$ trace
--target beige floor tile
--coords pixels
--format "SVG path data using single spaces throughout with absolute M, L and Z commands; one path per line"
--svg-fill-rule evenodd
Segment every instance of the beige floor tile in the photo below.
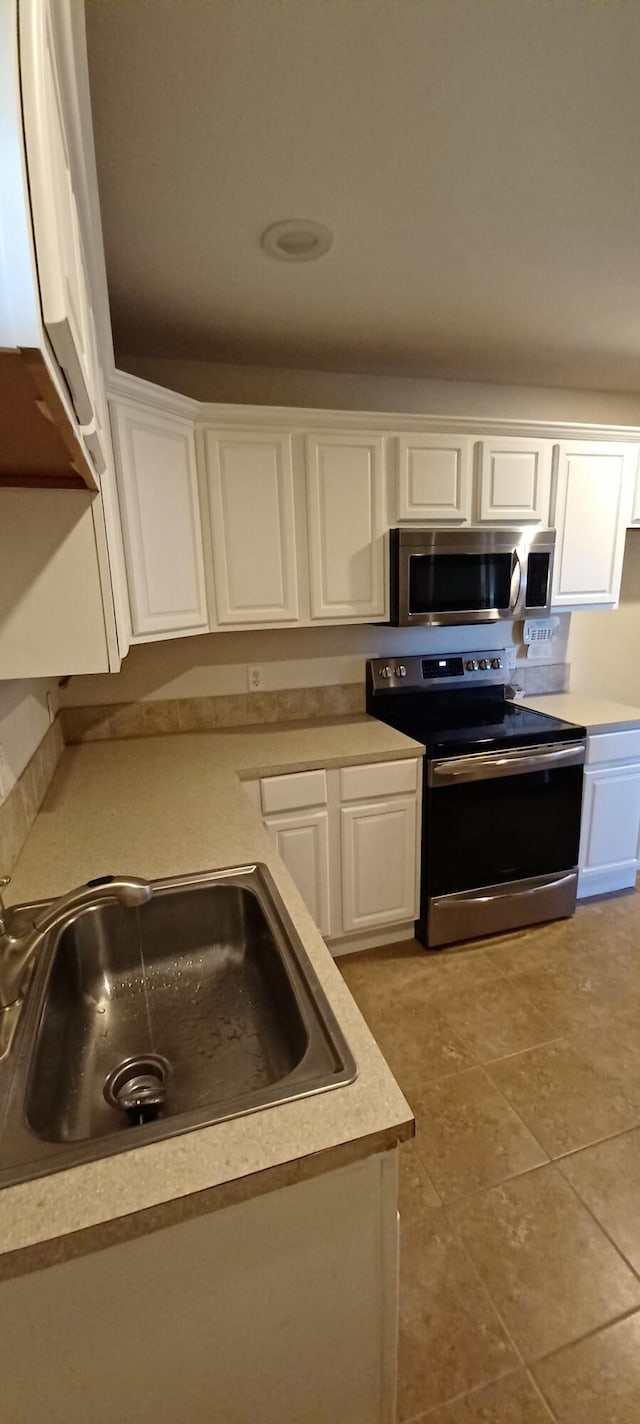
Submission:
M 403 1019 L 382 1010 L 372 1016 L 372 1028 L 383 1053 L 410 1103 L 432 1081 L 477 1065 L 477 1060 L 442 1014 L 430 1006 L 413 1003 Z M 411 1031 L 407 1033 L 407 1021 L 411 1026 Z
M 549 1424 L 552 1418 L 530 1376 L 523 1371 L 518 1372 L 466 1395 L 459 1400 L 432 1411 L 416 1424 Z
M 407 1142 L 400 1147 L 399 1190 L 399 1211 L 403 1227 L 415 1218 L 420 1216 L 441 1205 L 440 1198 L 412 1142 Z
M 594 1336 L 571 1346 L 541 1362 L 534 1368 L 534 1374 L 550 1405 L 559 1424 L 637 1424 L 640 1419 L 640 1313 L 613 1325 Z
M 481 1062 L 488 1062 L 552 1040 L 558 1035 L 554 1025 L 550 1025 L 534 1006 L 507 980 L 500 980 L 453 992 L 445 990 L 439 1005 L 448 1022 Z
M 640 1274 L 640 1128 L 563 1158 L 557 1165 L 636 1271 Z
M 426 1085 L 413 1105 L 417 1121 L 416 1148 L 444 1201 L 453 1200 L 525 1171 L 547 1160 L 546 1154 L 489 1079 L 484 1069 L 479 1067 Z
M 556 1157 L 635 1125 L 640 1119 L 640 1104 L 626 1094 L 618 1083 L 590 1063 L 572 1043 L 561 1041 L 536 1048 L 489 1065 L 488 1071 L 493 1081 L 520 1115 L 551 1157 Z
M 401 1234 L 401 1276 L 398 1394 L 398 1419 L 408 1419 L 513 1370 L 519 1362 L 495 1311 L 464 1250 L 451 1229 L 442 1209 L 411 1223 Z
M 573 1341 L 640 1305 L 640 1283 L 563 1178 L 552 1165 L 513 1180 L 452 1208 L 450 1213 L 505 1323 L 526 1360 L 534 1360 Z
M 640 1100 L 640 1010 L 626 1010 L 624 1015 L 616 1016 L 614 1032 L 611 1024 L 574 1035 L 572 1040 L 584 1055 L 595 1067 L 607 1073 L 624 1087 L 625 1092 L 636 1100 Z

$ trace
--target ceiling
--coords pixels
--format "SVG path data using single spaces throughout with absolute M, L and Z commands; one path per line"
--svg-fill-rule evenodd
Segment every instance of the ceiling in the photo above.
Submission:
M 86 0 L 91 84 L 110 294 L 117 352 L 132 355 L 640 391 L 640 0 Z M 334 231 L 333 249 L 318 262 L 283 264 L 262 252 L 259 237 L 267 225 L 286 217 L 313 218 Z

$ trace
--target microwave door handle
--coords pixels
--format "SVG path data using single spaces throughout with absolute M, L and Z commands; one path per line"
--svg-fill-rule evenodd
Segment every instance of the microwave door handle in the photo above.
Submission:
M 511 578 L 510 595 L 510 613 L 515 614 L 518 610 L 522 589 L 522 566 L 519 552 L 516 548 L 513 558 L 514 560 Z

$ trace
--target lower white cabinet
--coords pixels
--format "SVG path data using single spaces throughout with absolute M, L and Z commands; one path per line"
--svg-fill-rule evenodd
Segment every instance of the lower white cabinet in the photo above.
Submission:
M 585 767 L 579 860 L 578 896 L 582 898 L 633 887 L 640 864 L 640 727 L 631 725 L 589 734 Z
M 328 938 L 332 932 L 330 909 L 329 866 L 329 813 L 325 808 L 312 811 L 301 811 L 279 816 L 270 816 L 265 819 L 265 825 L 275 839 L 279 853 L 322 935 Z
M 578 896 L 582 898 L 631 887 L 635 884 L 640 858 L 640 762 L 632 765 L 607 766 L 585 771 L 579 864 Z
M 367 947 L 364 941 L 382 943 L 387 926 L 391 936 L 401 938 L 410 934 L 419 910 L 421 806 L 421 759 L 409 758 L 327 770 L 319 769 L 247 782 L 244 787 L 272 837 L 318 928 L 334 949 Z
M 415 795 L 396 799 L 350 804 L 341 808 L 342 894 L 342 923 L 344 932 L 349 933 L 417 918 L 416 887 L 416 842 L 417 808 Z

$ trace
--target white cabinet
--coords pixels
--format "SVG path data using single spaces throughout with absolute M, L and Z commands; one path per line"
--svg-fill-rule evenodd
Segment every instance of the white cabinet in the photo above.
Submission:
M 638 447 L 625 444 L 571 441 L 559 445 L 555 520 L 557 535 L 552 598 L 552 604 L 555 609 L 595 606 L 616 607 L 619 595 L 626 530 L 631 510 Z
M 634 886 L 640 857 L 640 763 L 628 765 L 614 765 L 585 771 L 579 864 L 578 896 L 582 898 Z
M 391 923 L 416 919 L 418 912 L 416 889 L 416 800 L 414 796 L 391 800 L 352 804 L 341 807 L 343 919 L 343 931 L 349 933 Z
M 22 36 L 29 40 L 23 64 L 23 83 L 26 107 L 26 140 L 30 190 L 34 222 L 35 247 L 44 326 L 67 384 L 79 425 L 89 425 L 93 415 L 89 368 L 88 296 L 82 260 L 77 213 L 66 140 L 49 5 L 43 0 L 33 0 L 21 9 Z
M 300 811 L 278 816 L 268 816 L 264 823 L 275 839 L 279 853 L 322 935 L 328 937 L 332 931 L 330 912 L 329 869 L 329 813 L 325 808 L 312 811 Z
M 416 433 L 398 436 L 396 440 L 396 517 L 399 524 L 411 522 L 465 524 L 470 522 L 472 515 L 472 472 L 473 442 L 471 438 L 456 435 Z
M 298 602 L 291 436 L 267 431 L 208 431 L 204 432 L 211 542 L 217 624 L 221 626 L 288 623 L 298 621 Z
M 244 783 L 247 794 L 271 835 L 316 924 L 336 954 L 410 936 L 419 911 L 421 802 L 421 760 L 412 758 L 287 774 Z
M 480 522 L 494 523 L 507 522 L 521 523 L 526 522 L 548 525 L 550 512 L 551 471 L 553 446 L 550 440 L 503 437 L 484 438 L 480 443 L 479 496 L 478 514 Z
M 383 437 L 372 435 L 343 433 L 308 435 L 306 444 L 311 616 L 313 620 L 359 622 L 385 618 L 387 611 L 385 543 L 385 450 Z
M 192 422 L 149 408 L 119 401 L 111 406 L 125 551 L 134 638 L 147 639 L 168 634 L 181 635 L 207 631 L 208 627 L 194 433 Z
M 636 463 L 636 472 L 635 476 L 633 501 L 630 520 L 631 525 L 635 526 L 640 525 L 640 456 Z

